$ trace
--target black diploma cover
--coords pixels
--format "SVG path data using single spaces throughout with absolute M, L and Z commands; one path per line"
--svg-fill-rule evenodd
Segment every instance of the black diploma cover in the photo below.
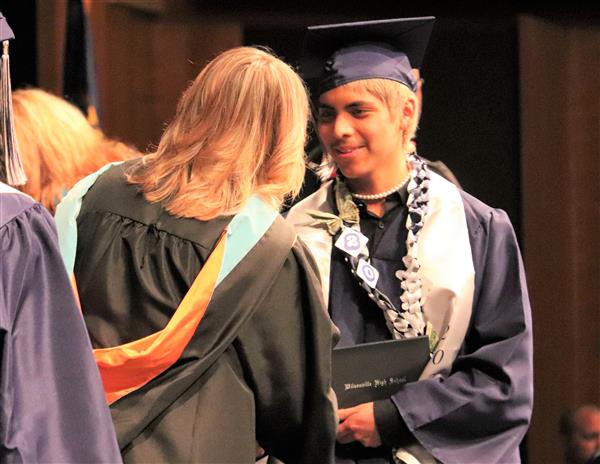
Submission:
M 429 341 L 427 336 L 360 344 L 351 347 L 334 349 L 332 357 L 332 385 L 338 399 L 339 408 L 346 408 L 362 403 L 388 398 L 394 393 L 405 383 L 417 380 L 430 358 L 429 349 Z

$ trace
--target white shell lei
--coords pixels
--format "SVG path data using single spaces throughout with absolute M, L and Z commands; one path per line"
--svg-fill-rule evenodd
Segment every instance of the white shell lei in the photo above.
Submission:
M 407 270 L 398 270 L 395 275 L 400 280 L 400 284 L 403 291 L 400 297 L 401 303 L 401 310 L 400 315 L 404 320 L 403 326 L 400 330 L 404 336 L 396 336 L 396 338 L 414 337 L 425 333 L 425 322 L 423 313 L 422 288 L 422 283 L 418 273 L 420 266 L 418 260 L 418 237 L 424 223 L 424 219 L 427 213 L 429 197 L 428 191 L 429 181 L 429 174 L 425 162 L 413 153 L 408 156 L 408 160 L 411 166 L 411 177 L 408 187 L 409 196 L 407 202 L 408 215 L 406 225 L 408 232 L 406 242 L 407 253 L 402 259 Z
M 408 160 L 411 165 L 411 179 L 408 186 L 409 196 L 407 202 L 408 215 L 406 225 L 408 232 L 406 241 L 407 253 L 402 260 L 407 270 L 398 270 L 395 275 L 400 280 L 400 284 L 403 291 L 400 297 L 401 302 L 402 316 L 406 321 L 406 327 L 404 331 L 404 337 L 412 337 L 425 334 L 425 323 L 423 311 L 422 288 L 422 283 L 418 273 L 420 267 L 418 259 L 418 238 L 428 211 L 429 195 L 428 189 L 430 177 L 425 162 L 413 153 L 408 156 Z M 414 456 L 403 449 L 394 448 L 391 453 L 395 464 L 401 464 L 408 462 L 407 458 L 412 458 L 419 462 Z M 394 338 L 403 338 L 394 331 Z

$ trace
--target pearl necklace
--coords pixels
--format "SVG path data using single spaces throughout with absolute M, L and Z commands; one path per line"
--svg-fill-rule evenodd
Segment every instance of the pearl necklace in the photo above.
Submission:
M 351 196 L 356 199 L 361 200 L 378 200 L 383 199 L 395 192 L 401 189 L 410 179 L 411 175 L 409 171 L 406 177 L 398 184 L 394 187 L 390 189 L 380 193 L 372 194 L 362 194 L 350 192 Z

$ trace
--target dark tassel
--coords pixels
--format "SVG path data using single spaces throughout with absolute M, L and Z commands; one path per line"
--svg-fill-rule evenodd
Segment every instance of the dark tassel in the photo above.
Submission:
M 8 52 L 9 42 L 6 40 L 2 42 L 3 50 L 1 61 L 0 82 L 0 116 L 1 122 L 0 128 L 1 132 L 0 145 L 0 161 L 4 160 L 4 168 L 7 184 L 16 186 L 25 184 L 27 180 L 18 152 L 17 142 L 14 130 L 14 125 L 12 115 L 12 103 L 9 56 Z

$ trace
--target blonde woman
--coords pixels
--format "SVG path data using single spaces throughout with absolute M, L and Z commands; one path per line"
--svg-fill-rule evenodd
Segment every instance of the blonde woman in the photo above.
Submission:
M 282 201 L 299 190 L 304 170 L 304 147 L 309 108 L 304 85 L 293 70 L 270 53 L 245 46 L 224 52 L 207 65 L 182 96 L 175 116 L 162 137 L 156 152 L 90 177 L 75 186 L 58 208 L 57 217 L 67 268 L 74 268 L 82 307 L 111 407 L 124 462 L 254 462 L 257 446 L 287 463 L 326 463 L 332 461 L 336 422 L 330 395 L 330 356 L 333 328 L 320 299 L 317 277 L 303 245 L 295 240 L 294 232 L 277 213 Z
M 140 155 L 134 149 L 120 142 L 108 139 L 101 131 L 91 126 L 79 109 L 64 99 L 40 89 L 32 88 L 13 91 L 12 99 L 16 134 L 19 148 L 28 180 L 20 189 L 41 203 L 52 213 L 64 194 L 79 180 L 109 162 L 126 160 Z

